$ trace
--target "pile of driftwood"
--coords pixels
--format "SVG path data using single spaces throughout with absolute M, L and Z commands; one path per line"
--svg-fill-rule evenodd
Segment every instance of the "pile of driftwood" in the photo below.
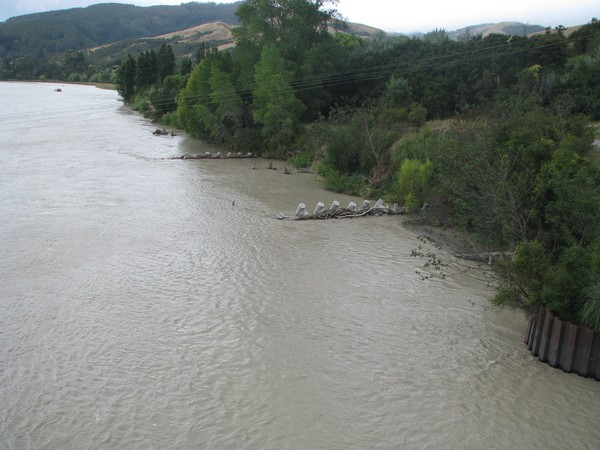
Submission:
M 347 207 L 341 207 L 339 201 L 334 201 L 327 210 L 323 202 L 318 202 L 312 214 L 308 212 L 304 203 L 300 203 L 297 208 L 295 214 L 295 220 L 312 220 L 336 218 L 349 218 L 360 217 L 368 215 L 391 215 L 402 214 L 406 212 L 405 208 L 402 208 L 395 204 L 391 208 L 382 201 L 380 198 L 372 207 L 369 200 L 365 200 L 360 207 L 354 202 L 350 202 Z M 277 219 L 284 219 L 288 218 L 281 212 L 277 214 Z
M 250 153 L 243 154 L 240 152 L 236 153 L 228 152 L 225 156 L 220 152 L 215 154 L 208 152 L 201 154 L 192 154 L 194 155 L 186 154 L 174 157 L 171 159 L 232 159 L 253 158 L 257 158 L 258 156 L 254 154 Z

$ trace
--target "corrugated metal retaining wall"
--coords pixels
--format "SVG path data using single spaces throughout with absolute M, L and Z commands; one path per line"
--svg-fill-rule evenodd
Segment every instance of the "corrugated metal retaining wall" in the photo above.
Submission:
M 567 372 L 573 372 L 586 377 L 593 377 L 600 381 L 600 331 L 596 331 L 560 320 L 545 308 L 541 307 L 539 312 L 530 318 L 525 337 L 525 341 L 534 356 L 538 356 L 540 361 L 547 362 L 550 366 L 560 368 Z

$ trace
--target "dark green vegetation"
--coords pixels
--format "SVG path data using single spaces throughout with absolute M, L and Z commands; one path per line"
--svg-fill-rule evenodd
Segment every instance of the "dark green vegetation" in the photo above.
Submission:
M 454 42 L 440 29 L 419 38 L 381 36 L 366 40 L 350 34 L 328 32 L 337 15 L 324 7 L 333 2 L 297 0 L 280 1 L 250 0 L 239 6 L 235 48 L 228 52 L 208 51 L 189 74 L 166 75 L 155 62 L 149 78 L 142 75 L 158 57 L 143 53 L 135 60 L 132 56 L 120 67 L 119 90 L 125 99 L 134 102 L 149 115 L 182 128 L 197 137 L 271 157 L 289 158 L 291 165 L 312 166 L 322 174 L 329 189 L 402 203 L 415 212 L 426 202 L 429 221 L 471 232 L 489 249 L 514 252 L 514 258 L 496 263 L 502 282 L 495 301 L 502 303 L 514 303 L 533 308 L 542 303 L 563 319 L 600 329 L 600 171 L 592 144 L 596 133 L 589 119 L 600 120 L 600 25 L 596 19 L 568 37 L 561 27 L 533 37 L 499 35 L 471 36 Z
M 112 3 L 97 4 L 93 6 L 19 16 L 0 23 L 0 79 L 58 79 L 75 81 L 88 80 L 95 76 L 97 81 L 110 81 L 112 64 L 120 64 L 127 54 L 119 55 L 113 50 L 113 59 L 103 58 L 104 54 L 89 54 L 83 50 L 111 43 L 120 42 L 127 47 L 129 40 L 168 33 L 205 23 L 220 21 L 232 24 L 238 23 L 235 12 L 240 3 L 224 4 L 190 2 L 175 6 L 162 6 L 142 7 Z M 155 49 L 161 45 L 160 41 L 145 40 L 140 50 Z

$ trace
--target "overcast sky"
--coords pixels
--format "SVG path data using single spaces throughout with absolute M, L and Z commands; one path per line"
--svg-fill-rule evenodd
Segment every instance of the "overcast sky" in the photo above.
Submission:
M 568 26 L 588 23 L 592 17 L 600 18 L 600 0 L 506 0 L 500 1 L 476 0 L 410 0 L 406 1 L 394 0 L 339 0 L 337 8 L 347 20 L 373 26 L 384 30 L 409 33 L 416 31 L 427 32 L 439 27 L 449 31 L 476 24 L 512 21 L 554 27 L 558 25 Z M 10 17 L 36 12 L 85 6 L 104 2 L 91 0 L 0 0 L 0 22 Z M 112 0 L 112 2 L 148 6 L 158 4 L 166 4 L 177 5 L 190 0 Z M 216 3 L 231 3 L 236 0 L 215 0 Z

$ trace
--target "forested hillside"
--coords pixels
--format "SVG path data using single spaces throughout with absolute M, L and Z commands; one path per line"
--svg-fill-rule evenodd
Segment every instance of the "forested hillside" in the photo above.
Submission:
M 0 78 L 17 78 L 24 79 L 39 78 L 42 74 L 47 78 L 61 78 L 47 68 L 47 61 L 59 53 L 78 51 L 106 44 L 135 38 L 155 36 L 206 23 L 219 21 L 231 24 L 237 23 L 235 12 L 240 3 L 223 4 L 190 2 L 175 6 L 162 6 L 142 7 L 113 3 L 104 3 L 82 8 L 78 8 L 19 16 L 0 23 Z M 68 77 L 69 73 L 57 74 Z

